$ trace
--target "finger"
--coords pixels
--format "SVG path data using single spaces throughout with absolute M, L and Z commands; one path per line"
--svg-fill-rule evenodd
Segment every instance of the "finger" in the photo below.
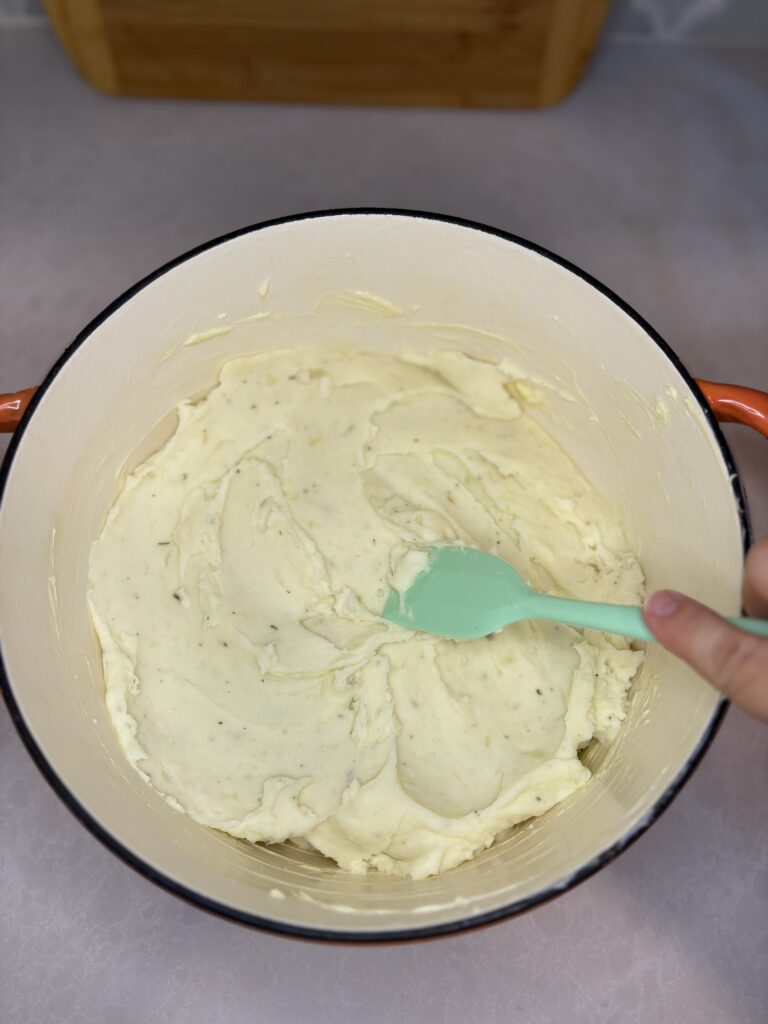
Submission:
M 726 696 L 755 717 L 768 721 L 768 640 L 744 632 L 731 625 L 710 609 L 675 591 L 660 591 L 647 598 L 644 608 L 644 618 L 652 633 L 665 648 L 685 661 Z
M 768 618 L 768 536 L 754 544 L 748 553 L 745 565 L 744 576 L 744 605 L 747 611 L 751 616 Z

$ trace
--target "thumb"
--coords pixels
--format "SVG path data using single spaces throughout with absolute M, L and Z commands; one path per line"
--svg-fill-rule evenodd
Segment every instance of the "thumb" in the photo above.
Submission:
M 644 620 L 656 639 L 668 650 L 685 661 L 727 697 L 751 715 L 768 722 L 768 640 L 747 633 L 728 623 L 711 609 L 675 591 L 663 590 L 650 595 L 644 605 Z

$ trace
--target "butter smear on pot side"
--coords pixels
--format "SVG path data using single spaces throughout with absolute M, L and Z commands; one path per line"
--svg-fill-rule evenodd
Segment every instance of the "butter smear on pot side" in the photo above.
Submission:
M 180 405 L 178 428 L 166 445 L 128 477 L 91 552 L 89 604 L 103 654 L 107 706 L 125 754 L 156 790 L 200 823 L 255 842 L 302 840 L 354 873 L 371 869 L 418 878 L 445 871 L 490 845 L 497 833 L 562 801 L 590 778 L 578 752 L 591 740 L 613 740 L 624 718 L 627 690 L 643 656 L 621 639 L 550 623 L 521 623 L 477 641 L 455 642 L 399 629 L 379 617 L 405 553 L 433 543 L 460 542 L 501 555 L 538 589 L 564 596 L 638 604 L 644 595 L 643 575 L 616 517 L 560 448 L 510 397 L 513 370 L 451 352 L 411 353 L 398 358 L 365 352 L 283 348 L 230 361 L 204 401 Z

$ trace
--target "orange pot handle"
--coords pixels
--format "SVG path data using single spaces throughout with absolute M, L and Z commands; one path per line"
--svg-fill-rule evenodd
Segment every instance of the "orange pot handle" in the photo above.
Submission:
M 735 422 L 749 426 L 768 439 L 768 393 L 747 387 L 725 384 L 697 379 L 696 382 L 717 419 L 722 422 Z
M 747 387 L 725 384 L 697 379 L 696 382 L 717 419 L 722 422 L 737 422 L 751 427 L 768 439 L 768 393 Z M 37 389 L 33 387 L 18 392 L 0 395 L 0 432 L 13 432 L 20 421 L 34 394 Z
M 0 394 L 0 432 L 7 433 L 13 432 L 18 425 L 34 394 L 37 389 L 33 387 L 18 392 L 6 394 Z

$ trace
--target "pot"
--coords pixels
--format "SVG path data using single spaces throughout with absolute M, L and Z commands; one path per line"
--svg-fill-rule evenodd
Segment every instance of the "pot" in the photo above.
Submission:
M 205 828 L 173 809 L 126 763 L 104 706 L 100 656 L 85 602 L 88 554 L 123 475 L 161 444 L 173 430 L 177 402 L 209 390 L 223 361 L 258 347 L 294 344 L 348 344 L 385 351 L 408 347 L 458 347 L 480 358 L 511 358 L 537 385 L 520 398 L 624 517 L 628 537 L 644 568 L 649 588 L 672 585 L 698 596 L 724 614 L 739 613 L 742 561 L 750 537 L 741 485 L 716 417 L 739 420 L 768 435 L 768 396 L 751 389 L 694 381 L 665 342 L 626 304 L 578 268 L 519 238 L 469 222 L 423 214 L 381 210 L 349 210 L 287 218 L 244 229 L 202 246 L 153 273 L 109 306 L 70 345 L 39 388 L 2 398 L 0 413 L 6 429 L 16 428 L 0 478 L 0 562 L 6 584 L 0 593 L 3 688 L 8 707 L 29 752 L 61 798 L 97 838 L 148 878 L 200 906 L 241 922 L 297 936 L 358 941 L 405 939 L 457 931 L 512 915 L 565 891 L 610 861 L 658 817 L 696 766 L 721 720 L 725 704 L 714 690 L 658 646 L 653 646 L 632 691 L 628 718 L 616 743 L 586 749 L 592 781 L 552 811 L 513 829 L 478 857 L 441 877 L 423 881 L 344 873 L 318 854 L 287 845 L 255 846 Z

